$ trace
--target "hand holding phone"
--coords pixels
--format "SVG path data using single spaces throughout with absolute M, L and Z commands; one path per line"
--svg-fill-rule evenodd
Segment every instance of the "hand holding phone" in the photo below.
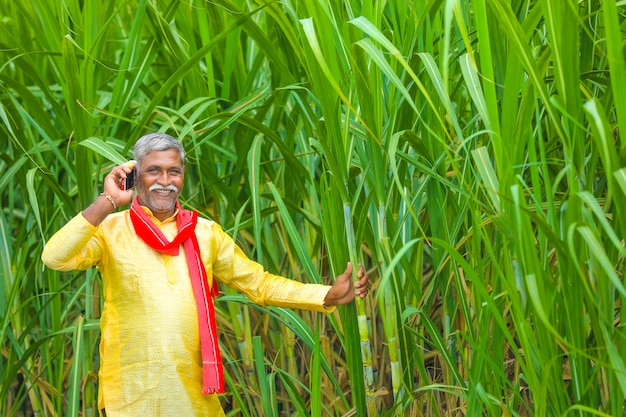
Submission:
M 132 160 L 128 161 L 124 165 L 132 169 L 130 173 L 127 174 L 126 179 L 122 181 L 121 189 L 124 190 L 131 190 L 135 185 L 137 173 L 136 165 L 136 161 Z

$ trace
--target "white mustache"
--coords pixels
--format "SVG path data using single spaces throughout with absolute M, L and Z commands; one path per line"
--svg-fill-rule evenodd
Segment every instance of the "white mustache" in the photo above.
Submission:
M 157 184 L 153 184 L 153 185 L 149 187 L 149 191 L 170 191 L 177 192 L 179 191 L 178 187 L 175 186 L 170 184 L 171 185 L 164 186 Z

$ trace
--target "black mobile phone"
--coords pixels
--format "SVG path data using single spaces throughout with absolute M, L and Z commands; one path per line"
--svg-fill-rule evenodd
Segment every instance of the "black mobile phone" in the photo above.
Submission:
M 128 190 L 132 189 L 135 185 L 137 175 L 136 162 L 137 161 L 131 160 L 133 161 L 128 161 L 125 165 L 129 167 L 130 169 L 132 166 L 132 170 L 129 174 L 128 173 L 126 178 L 122 183 L 122 190 Z
M 132 189 L 135 185 L 136 175 L 136 168 L 133 168 L 131 172 L 127 175 L 126 179 L 123 181 L 122 186 L 122 190 L 128 190 Z

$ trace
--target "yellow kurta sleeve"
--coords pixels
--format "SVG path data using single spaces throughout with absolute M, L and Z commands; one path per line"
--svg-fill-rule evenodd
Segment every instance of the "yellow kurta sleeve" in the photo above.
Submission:
M 83 270 L 95 265 L 100 261 L 102 254 L 102 250 L 100 242 L 93 238 L 98 229 L 87 221 L 80 212 L 64 226 L 52 236 L 45 246 L 42 255 L 42 260 L 49 268 L 62 271 Z
M 261 305 L 275 306 L 310 310 L 329 313 L 333 311 L 334 307 L 324 308 L 323 302 L 331 286 L 316 284 L 307 284 L 272 274 L 264 270 L 263 266 L 249 259 L 229 235 L 225 233 L 217 223 L 207 221 L 202 224 L 200 235 L 198 237 L 202 252 L 202 242 L 209 246 L 204 248 L 211 258 L 204 262 L 208 276 L 214 276 L 221 282 L 244 293 L 254 302 Z

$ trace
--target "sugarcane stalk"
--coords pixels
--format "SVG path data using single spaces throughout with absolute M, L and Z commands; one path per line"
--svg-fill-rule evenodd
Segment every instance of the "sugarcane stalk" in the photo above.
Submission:
M 394 398 L 394 403 L 399 403 L 402 397 L 402 367 L 399 358 L 398 324 L 396 308 L 394 304 L 392 287 L 388 285 L 381 289 L 383 292 L 383 296 L 380 300 L 380 312 L 385 333 L 385 337 L 388 345 L 392 383 L 392 390 Z M 387 262 L 391 257 L 391 251 L 389 247 L 389 239 L 387 235 L 385 216 L 385 205 L 381 204 L 378 211 L 377 222 L 378 238 L 382 245 L 377 247 L 378 257 L 382 263 L 380 272 L 384 274 L 387 267 Z M 398 407 L 396 410 L 396 416 L 403 416 L 404 414 L 402 407 Z
M 375 393 L 375 389 L 372 364 L 372 354 L 369 336 L 368 318 L 366 314 L 364 301 L 358 296 L 355 301 L 359 334 L 365 387 L 367 414 L 371 417 L 376 416 Z M 351 206 L 348 204 L 344 204 L 344 216 L 350 260 L 353 266 L 353 281 L 358 281 L 358 267 L 357 252 L 353 225 L 351 213 Z

